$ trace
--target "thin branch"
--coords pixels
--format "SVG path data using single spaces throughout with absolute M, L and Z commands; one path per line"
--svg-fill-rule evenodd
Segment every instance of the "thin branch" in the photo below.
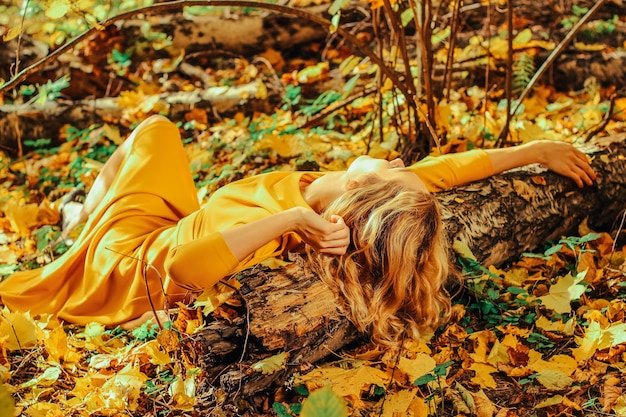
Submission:
M 22 9 L 22 15 L 20 25 L 20 32 L 18 36 L 16 51 L 15 65 L 14 70 L 16 74 L 19 72 L 20 60 L 21 45 L 23 37 L 24 30 L 24 26 L 26 14 L 26 10 L 28 9 L 29 3 L 30 0 L 27 0 L 25 4 Z
M 318 125 L 321 121 L 333 113 L 350 104 L 357 99 L 372 94 L 380 88 L 377 85 L 376 87 L 372 87 L 351 95 L 345 99 L 331 104 L 323 109 L 312 117 L 308 119 L 303 123 L 298 125 L 296 129 L 309 128 Z
M 507 9 L 508 41 L 507 55 L 506 76 L 506 100 L 507 98 L 506 107 L 506 117 L 505 124 L 502 129 L 501 129 L 496 142 L 496 147 L 501 147 L 509 133 L 511 120 L 512 118 L 511 107 L 513 96 L 513 90 L 512 86 L 513 76 L 513 6 L 513 0 L 508 0 L 507 4 L 508 10 Z
M 546 60 L 537 71 L 531 79 L 525 89 L 520 96 L 514 109 L 509 113 L 512 115 L 516 114 L 523 101 L 528 95 L 536 83 L 552 64 L 565 48 L 582 28 L 585 23 L 591 18 L 606 1 L 607 0 L 597 0 L 595 4 L 577 23 L 551 53 Z
M 592 138 L 605 129 L 611 119 L 612 119 L 615 106 L 615 103 L 617 98 L 617 94 L 613 93 L 610 97 L 610 102 L 609 107 L 602 121 L 599 125 L 587 134 L 584 143 L 589 142 Z
M 166 11 L 181 9 L 188 6 L 245 7 L 270 10 L 280 13 L 300 17 L 330 29 L 332 23 L 323 17 L 302 10 L 280 5 L 251 0 L 177 0 L 143 7 L 122 13 L 98 24 L 84 32 L 37 62 L 26 68 L 6 83 L 0 87 L 0 93 L 15 87 L 20 83 L 36 72 L 44 65 L 56 59 L 64 53 L 72 49 L 79 43 L 95 33 L 112 25 L 117 22 L 126 20 L 134 16 L 142 14 L 148 15 Z M 338 26 L 336 32 L 347 40 L 359 51 L 370 58 L 374 63 L 378 65 L 387 77 L 391 79 L 395 87 L 399 89 L 406 98 L 410 106 L 417 107 L 414 96 L 410 94 L 405 85 L 399 79 L 395 71 L 387 67 L 382 60 L 352 34 Z

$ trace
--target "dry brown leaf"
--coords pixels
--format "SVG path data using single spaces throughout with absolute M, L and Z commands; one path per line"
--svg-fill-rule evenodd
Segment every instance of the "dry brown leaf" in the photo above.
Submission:
M 518 415 L 513 409 L 505 408 L 504 408 L 499 411 L 498 412 L 495 417 L 518 417 Z
M 477 413 L 477 417 L 492 417 L 496 412 L 497 408 L 493 402 L 489 399 L 482 389 L 477 392 L 472 394 L 476 407 Z
M 609 377 L 603 385 L 603 396 L 601 399 L 603 406 L 603 411 L 608 412 L 611 410 L 618 400 L 623 393 L 623 389 L 616 384 L 620 383 L 619 378 Z

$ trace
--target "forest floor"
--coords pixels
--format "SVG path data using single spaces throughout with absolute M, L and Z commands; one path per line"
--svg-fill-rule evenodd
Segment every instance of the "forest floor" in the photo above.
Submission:
M 626 416 L 626 244 L 619 218 L 612 230 L 596 231 L 581 223 L 578 236 L 565 236 L 505 266 L 482 265 L 459 257 L 465 280 L 464 289 L 455 297 L 452 320 L 422 341 L 408 341 L 401 355 L 392 355 L 367 344 L 352 346 L 279 386 L 246 399 L 226 394 L 215 381 L 208 381 L 184 342 L 204 325 L 195 317 L 181 315 L 166 333 L 152 323 L 131 331 L 107 328 L 96 322 L 82 327 L 59 322 L 49 316 L 2 310 L 0 321 L 0 415 L 51 416 L 178 416 L 344 415 L 343 406 L 354 416 L 555 416 Z M 317 126 L 301 128 L 307 118 L 346 95 L 346 91 L 323 90 L 331 77 L 327 63 L 300 59 L 283 61 L 282 98 L 271 113 L 247 112 L 243 107 L 217 119 L 213 113 L 197 108 L 174 120 L 180 128 L 200 201 L 206 200 L 216 189 L 231 181 L 272 170 L 341 170 L 363 153 L 390 159 L 398 156 L 399 135 L 388 134 L 383 141 L 372 140 L 374 102 L 365 98 L 326 116 Z M 132 74 L 136 87 L 120 94 L 117 103 L 124 111 L 121 120 L 80 129 L 69 124 L 43 138 L 25 138 L 26 153 L 20 158 L 10 151 L 0 155 L 0 275 L 6 278 L 16 271 L 40 267 L 59 257 L 68 247 L 58 243 L 61 221 L 58 209 L 63 197 L 81 183 L 88 190 L 107 157 L 126 138 L 129 129 L 150 114 L 171 112 L 154 94 L 166 92 L 154 60 Z M 512 124 L 511 139 L 518 144 L 540 138 L 582 144 L 594 129 L 604 123 L 601 135 L 623 137 L 626 133 L 626 99 L 612 99 L 614 91 L 590 82 L 578 92 L 561 92 L 551 87 L 537 86 Z M 460 88 L 438 104 L 441 126 L 447 133 L 447 143 L 433 154 L 492 147 L 503 122 L 502 101 L 479 86 Z M 225 86 L 276 77 L 264 66 L 237 57 L 205 71 Z M 167 89 L 182 91 L 195 88 L 190 80 L 173 72 L 167 74 Z M 286 365 L 279 353 L 260 362 L 255 371 L 268 372 Z M 309 410 L 324 404 L 337 404 L 337 415 L 302 411 L 309 402 Z M 350 57 L 344 50 L 326 51 L 334 68 Z M 261 56 L 274 65 L 284 58 L 269 50 Z M 173 331 L 181 338 L 166 346 L 164 341 Z M 366 64 L 348 70 L 367 74 Z M 120 72 L 125 58 L 116 56 Z M 326 95 L 313 94 L 321 89 Z

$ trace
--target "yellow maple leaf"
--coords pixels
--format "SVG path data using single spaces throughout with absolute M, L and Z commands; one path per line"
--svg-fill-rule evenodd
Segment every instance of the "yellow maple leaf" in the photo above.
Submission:
M 563 277 L 556 283 L 550 286 L 548 294 L 538 298 L 544 306 L 560 314 L 567 314 L 571 312 L 571 302 L 580 298 L 587 287 L 578 284 L 583 281 L 586 275 L 586 271 L 582 271 L 575 276 L 575 277 L 570 274 Z
M 61 374 L 61 367 L 53 366 L 46 369 L 43 373 L 32 379 L 21 384 L 19 388 L 26 388 L 36 386 L 49 386 L 55 383 L 58 379 Z
M 361 392 L 368 389 L 372 385 L 384 386 L 388 383 L 389 377 L 385 372 L 367 365 L 361 365 L 351 369 L 344 369 L 329 365 L 330 366 L 319 367 L 307 374 L 300 377 L 299 382 L 304 382 L 309 390 L 329 384 L 331 384 L 334 392 L 338 395 L 349 399 L 354 403 L 358 404 L 361 403 Z
M 609 348 L 622 343 L 626 343 L 626 323 L 615 323 L 605 329 L 601 329 L 600 322 L 592 321 L 585 332 L 584 337 L 575 337 L 578 347 L 571 350 L 576 361 L 586 360 L 591 358 L 597 350 Z
M 82 356 L 68 344 L 68 338 L 62 326 L 58 326 L 49 331 L 42 331 L 44 344 L 49 356 L 48 360 L 58 363 L 77 363 L 82 359 Z
M 413 389 L 409 390 L 402 390 L 395 392 L 387 397 L 383 405 L 382 417 L 393 417 L 402 415 L 403 416 L 407 415 L 407 412 L 411 404 L 417 393 L 417 389 Z
M 12 230 L 21 235 L 22 236 L 28 236 L 30 233 L 30 229 L 38 224 L 37 218 L 39 211 L 38 205 L 33 203 L 29 204 L 20 204 L 14 201 L 7 202 L 4 210 L 7 217 L 9 218 Z
M 208 288 L 200 295 L 196 299 L 194 303 L 194 307 L 202 307 L 205 315 L 213 312 L 219 306 L 229 299 L 241 285 L 237 279 L 234 277 L 224 283 L 220 281 L 215 285 Z
M 510 362 L 510 358 L 508 354 L 508 350 L 506 346 L 500 342 L 501 341 L 496 340 L 487 358 L 486 362 L 492 365 L 496 366 L 499 364 L 506 364 Z
M 477 411 L 477 417 L 492 417 L 496 412 L 496 407 L 494 403 L 489 399 L 482 389 L 475 393 L 471 393 L 475 403 Z
M 536 360 L 530 364 L 530 368 L 536 372 L 540 373 L 548 370 L 553 371 L 557 371 L 562 373 L 566 376 L 570 376 L 577 368 L 577 361 L 570 356 L 566 355 L 555 355 L 547 361 L 540 359 Z
M 469 369 L 475 372 L 475 376 L 472 378 L 472 382 L 483 387 L 490 388 L 496 388 L 497 384 L 491 374 L 492 373 L 497 371 L 497 369 L 491 365 L 487 364 L 479 363 L 473 363 Z
M 436 414 L 434 408 L 433 402 L 420 397 L 416 397 L 410 402 L 409 409 L 412 413 L 413 417 L 428 417 Z
M 31 417 L 40 417 L 57 416 L 61 416 L 65 415 L 65 414 L 59 405 L 55 403 L 49 402 L 38 402 L 40 403 L 33 404 L 28 407 L 22 415 L 27 415 Z
M 488 346 L 494 341 L 495 337 L 492 331 L 488 330 L 483 330 L 485 331 L 475 332 L 469 335 L 467 339 L 475 341 L 474 346 L 474 351 L 471 355 L 472 359 L 476 362 L 484 363 L 487 362 L 488 352 L 489 351 Z
M 554 396 L 549 398 L 535 405 L 535 409 L 549 407 L 555 405 L 561 404 L 563 402 L 563 398 L 565 398 L 561 395 L 556 395 Z
M 432 371 L 437 365 L 434 359 L 426 354 L 422 353 L 416 355 L 415 359 L 408 359 L 404 357 L 401 357 L 398 363 L 398 369 L 408 375 L 411 383 L 417 379 Z
M 616 414 L 617 416 L 621 417 L 625 417 L 626 415 L 626 394 L 622 394 L 617 400 L 613 406 L 612 405 L 612 409 Z
M 562 320 L 552 321 L 545 317 L 546 316 L 541 316 L 535 323 L 536 327 L 540 329 L 552 332 L 558 332 L 570 336 L 574 334 L 574 329 L 577 322 L 575 318 L 570 319 L 566 324 Z
M 6 340 L 3 344 L 6 349 L 12 350 L 16 350 L 34 347 L 38 341 L 37 334 L 37 327 L 29 313 L 15 312 L 9 312 L 6 308 L 0 317 L 0 334 L 5 335 Z
M 128 363 L 124 368 L 107 380 L 102 387 L 102 397 L 108 400 L 107 408 L 122 411 L 127 409 L 133 411 L 137 409 L 138 405 L 138 400 L 143 386 L 148 377 L 140 371 L 138 367 Z
M 195 403 L 196 389 L 196 383 L 194 375 L 192 375 L 185 379 L 181 377 L 176 378 L 170 385 L 168 389 L 168 392 L 174 401 L 173 408 L 180 409 L 186 411 L 192 411 Z
M 165 365 L 171 363 L 172 359 L 168 353 L 164 351 L 160 342 L 156 340 L 151 340 L 137 347 L 133 351 L 133 353 L 138 354 L 143 354 L 147 355 L 148 361 L 155 365 Z

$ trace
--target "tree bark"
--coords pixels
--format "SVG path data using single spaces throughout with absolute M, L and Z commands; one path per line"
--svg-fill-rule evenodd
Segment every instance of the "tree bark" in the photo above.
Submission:
M 204 353 L 207 381 L 218 381 L 226 392 L 250 395 L 267 388 L 276 381 L 287 381 L 288 377 L 358 339 L 360 335 L 342 314 L 334 296 L 319 279 L 308 270 L 303 259 L 296 255 L 296 262 L 280 269 L 254 268 L 241 274 L 243 306 L 233 324 L 219 318 L 210 325 L 210 329 L 195 338 L 196 350 Z M 486 265 L 500 265 L 515 258 L 522 252 L 532 250 L 549 240 L 576 233 L 577 227 L 586 216 L 593 227 L 608 227 L 626 207 L 626 134 L 616 141 L 587 149 L 592 159 L 592 165 L 599 175 L 595 186 L 580 189 L 570 180 L 537 167 L 532 167 L 511 171 L 449 191 L 437 194 L 442 204 L 444 222 L 451 240 L 457 239 L 466 243 L 480 262 Z M 267 375 L 253 370 L 250 366 L 260 359 L 281 352 L 289 352 L 289 359 L 283 369 Z

